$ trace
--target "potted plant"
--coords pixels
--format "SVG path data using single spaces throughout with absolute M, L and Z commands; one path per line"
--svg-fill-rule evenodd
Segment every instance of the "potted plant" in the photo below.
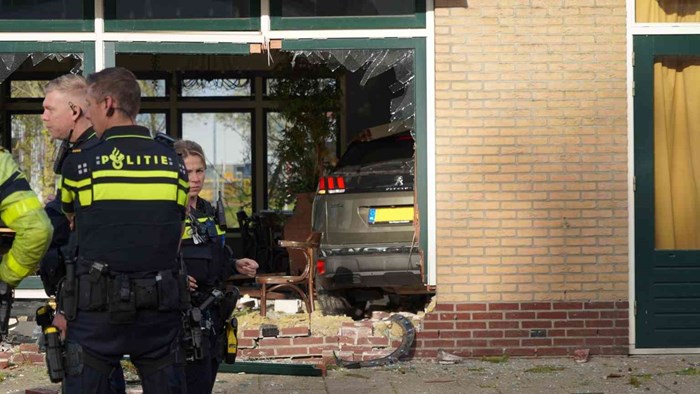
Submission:
M 278 165 L 270 176 L 272 207 L 281 208 L 294 204 L 294 215 L 285 223 L 285 239 L 303 241 L 308 235 L 311 229 L 311 204 L 320 178 L 330 166 L 334 164 L 338 125 L 337 118 L 341 105 L 341 91 L 336 77 L 325 69 L 297 58 L 294 67 L 288 62 L 278 70 L 269 85 L 270 93 L 279 104 L 279 112 L 283 125 L 271 142 Z M 300 264 L 294 264 L 300 259 L 293 256 L 292 270 Z

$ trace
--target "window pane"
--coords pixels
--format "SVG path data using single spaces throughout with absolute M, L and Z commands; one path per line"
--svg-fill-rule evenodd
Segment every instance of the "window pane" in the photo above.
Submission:
M 53 164 L 57 147 L 61 141 L 53 141 L 42 123 L 40 114 L 11 114 L 11 124 L 12 152 L 21 169 L 25 174 L 32 188 L 42 199 L 55 192 L 55 184 L 56 176 L 53 171 Z
M 244 209 L 250 215 L 252 211 L 252 171 L 251 148 L 252 118 L 250 113 L 184 113 L 182 117 L 183 121 L 183 139 L 193 140 L 201 145 L 207 159 L 206 182 L 200 195 L 211 202 L 215 202 L 217 189 L 221 191 L 226 205 L 226 219 L 229 228 L 238 227 L 236 216 L 237 210 Z
M 83 0 L 34 0 L 30 1 L 0 0 L 0 19 L 7 19 L 11 20 L 24 19 L 50 19 L 54 20 L 79 19 L 83 19 Z
M 308 84 L 314 84 L 312 85 L 299 85 L 298 87 L 300 90 L 300 94 L 296 94 L 295 96 L 303 95 L 306 90 L 319 90 L 325 87 L 337 87 L 338 81 L 333 78 L 308 78 Z M 275 96 L 277 93 L 277 84 L 281 81 L 290 81 L 289 79 L 267 78 L 265 86 L 265 95 L 270 96 Z M 292 90 L 290 93 L 294 93 Z
M 700 83 L 700 58 L 666 57 L 657 60 L 654 66 L 654 148 L 655 245 L 657 249 L 686 250 L 700 250 L 700 188 L 700 163 L 697 159 L 700 155 L 700 111 L 687 110 L 700 100 L 700 91 L 696 88 Z
M 14 80 L 10 82 L 11 94 L 11 98 L 42 98 L 43 100 L 44 94 L 43 89 L 48 81 L 42 80 L 30 80 L 26 81 L 22 80 Z
M 149 80 L 138 80 L 141 90 L 141 97 L 166 97 L 166 87 L 165 80 L 159 79 L 151 79 Z
M 210 19 L 233 18 L 250 18 L 250 0 L 200 0 L 196 1 L 188 0 L 152 0 L 148 1 L 138 0 L 112 0 L 114 3 L 116 19 L 183 19 L 206 18 Z
M 246 79 L 183 79 L 182 84 L 182 96 L 185 97 L 243 97 L 251 95 L 251 87 L 250 80 Z
M 700 5 L 698 1 L 678 0 L 635 0 L 636 23 L 696 23 L 700 22 Z
M 340 0 L 336 1 L 320 0 L 308 0 L 286 1 L 282 0 L 282 17 L 318 17 L 341 16 L 376 16 L 409 15 L 415 14 L 415 2 L 411 0 Z
M 295 144 L 287 145 L 287 149 L 292 151 L 293 156 L 297 159 L 297 163 L 290 163 L 291 159 L 285 162 L 281 162 L 278 150 L 280 142 L 287 138 L 284 133 L 291 125 L 279 112 L 269 112 L 266 116 L 267 150 L 266 154 L 267 160 L 267 184 L 268 206 L 271 209 L 293 210 L 295 199 L 288 192 L 290 185 L 306 178 L 305 176 L 297 176 L 293 172 L 299 170 L 304 174 L 309 175 L 303 169 L 309 170 L 303 163 L 312 163 L 315 159 L 304 155 L 313 152 L 311 148 L 304 150 L 304 147 Z M 336 137 L 326 141 L 326 148 L 327 155 L 323 160 L 327 163 L 337 163 L 337 152 Z M 338 129 L 335 114 L 328 114 L 331 128 L 337 137 Z
M 156 132 L 160 132 L 167 133 L 166 122 L 166 114 L 162 113 L 139 113 L 136 118 L 136 124 L 146 127 L 151 131 L 151 135 L 155 135 Z

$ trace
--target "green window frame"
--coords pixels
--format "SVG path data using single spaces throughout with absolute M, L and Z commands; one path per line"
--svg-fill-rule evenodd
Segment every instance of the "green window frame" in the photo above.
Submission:
M 282 17 L 282 4 L 284 0 L 270 0 L 271 30 L 304 30 L 327 29 L 387 29 L 410 28 L 426 28 L 426 4 L 425 0 L 414 0 L 416 13 L 412 15 L 386 16 L 367 16 L 359 17 L 355 16 L 341 17 Z
M 127 32 L 143 30 L 190 31 L 254 31 L 260 29 L 260 0 L 250 0 L 250 18 L 222 19 L 145 19 L 133 20 L 115 19 L 116 9 L 116 0 L 105 0 L 105 31 L 112 32 Z
M 94 1 L 90 0 L 83 0 L 83 19 L 79 20 L 62 20 L 24 19 L 20 20 L 14 19 L 0 19 L 0 32 L 83 32 L 94 31 Z

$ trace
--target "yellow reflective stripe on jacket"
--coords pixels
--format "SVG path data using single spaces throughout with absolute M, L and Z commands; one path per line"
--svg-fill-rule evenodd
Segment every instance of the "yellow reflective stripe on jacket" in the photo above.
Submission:
M 166 200 L 172 201 L 178 192 L 177 185 L 173 184 L 155 184 L 109 183 L 104 184 L 97 184 L 93 185 L 94 195 L 94 201 L 115 200 L 159 201 Z
M 188 239 L 192 238 L 192 234 L 191 221 L 188 217 L 185 221 L 185 223 L 186 229 L 183 234 L 183 239 Z M 217 231 L 217 235 L 224 235 L 225 233 L 218 224 L 214 224 Z M 211 218 L 203 217 L 197 219 L 199 222 L 204 223 Z
M 91 204 L 92 202 L 92 190 L 81 190 L 79 191 L 78 192 L 78 199 L 79 201 L 81 206 L 87 206 Z
M 150 178 L 148 177 L 157 178 L 163 178 L 174 179 L 178 178 L 178 173 L 174 171 L 158 170 L 131 171 L 129 170 L 100 170 L 93 173 L 94 178 L 116 177 L 135 178 Z
M 9 226 L 19 217 L 30 211 L 42 209 L 42 205 L 37 197 L 32 192 L 31 196 L 15 202 L 9 205 L 0 213 L 0 217 L 5 224 Z
M 183 206 L 185 206 L 187 201 L 188 193 L 185 191 L 181 189 L 179 189 L 177 195 L 177 204 Z
M 74 188 L 81 188 L 90 185 L 92 181 L 90 178 L 84 179 L 79 181 L 75 181 L 68 179 L 64 178 L 63 181 L 64 185 Z
M 36 267 L 30 266 L 25 266 L 18 262 L 14 255 L 12 250 L 7 253 L 7 257 L 4 262 L 7 268 L 18 277 L 23 278 L 29 275 Z

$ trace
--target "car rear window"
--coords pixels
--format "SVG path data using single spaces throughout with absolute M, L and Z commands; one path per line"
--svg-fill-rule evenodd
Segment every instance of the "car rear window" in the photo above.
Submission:
M 398 134 L 366 142 L 355 142 L 350 145 L 338 164 L 337 168 L 352 166 L 365 166 L 378 163 L 399 160 L 412 159 L 414 152 L 414 140 L 410 133 L 407 131 Z

